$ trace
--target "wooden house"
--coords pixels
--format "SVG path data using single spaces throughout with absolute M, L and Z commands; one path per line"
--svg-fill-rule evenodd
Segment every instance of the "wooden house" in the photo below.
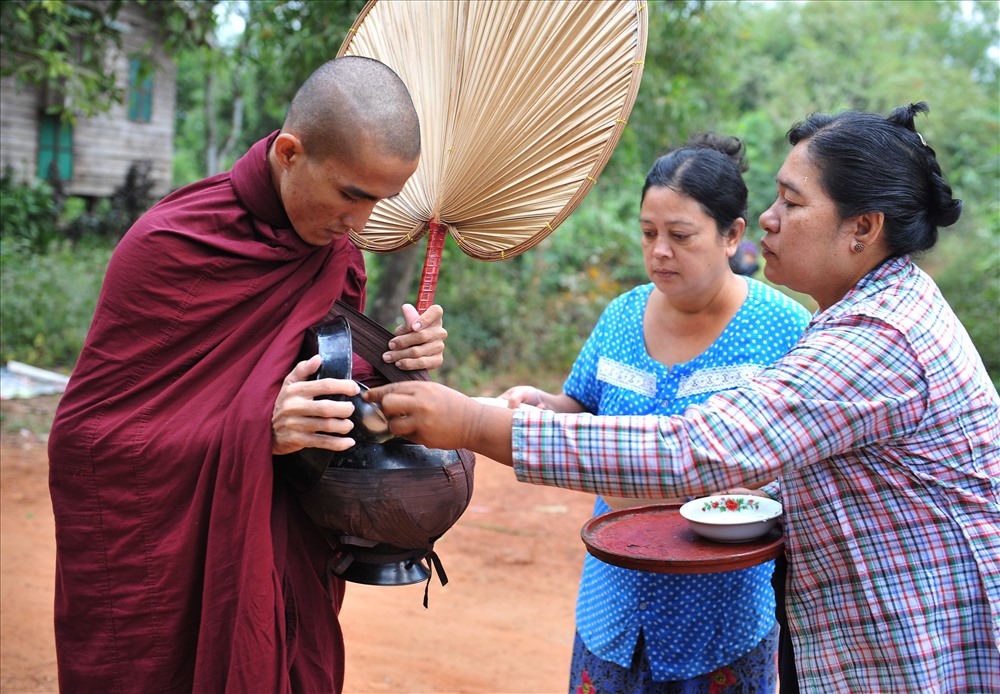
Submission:
M 153 182 L 152 194 L 158 199 L 171 190 L 176 83 L 176 67 L 158 40 L 158 19 L 151 7 L 129 2 L 123 5 L 111 26 L 121 33 L 121 50 L 107 55 L 108 68 L 118 75 L 119 85 L 124 88 L 125 100 L 104 113 L 88 118 L 80 117 L 73 125 L 46 111 L 51 105 L 59 106 L 59 90 L 19 85 L 9 76 L 0 80 L 0 168 L 12 167 L 18 179 L 47 178 L 51 163 L 55 163 L 67 194 L 92 199 L 107 197 L 122 185 L 132 164 L 149 167 L 149 175 Z M 141 74 L 137 54 L 151 56 L 157 68 L 151 76 Z

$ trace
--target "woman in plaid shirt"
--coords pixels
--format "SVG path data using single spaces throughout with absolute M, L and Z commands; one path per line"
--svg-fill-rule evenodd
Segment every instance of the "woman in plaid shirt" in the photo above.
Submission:
M 742 174 L 747 168 L 742 140 L 703 132 L 655 160 L 643 184 L 637 227 L 648 283 L 631 288 L 609 303 L 584 345 L 560 393 L 547 393 L 527 384 L 508 389 L 501 398 L 559 412 L 588 412 L 604 415 L 677 415 L 719 391 L 737 387 L 793 347 L 809 322 L 809 312 L 797 302 L 760 281 L 734 274 L 732 258 L 747 252 L 740 242 L 747 223 L 747 189 Z M 660 694 L 703 691 L 719 681 L 732 682 L 739 692 L 775 692 L 778 636 L 772 580 L 776 562 L 712 574 L 659 574 L 612 566 L 581 549 L 584 559 L 576 607 L 576 631 L 570 669 L 570 692 L 602 691 Z M 593 515 L 649 501 L 596 496 Z M 704 615 L 726 613 L 725 627 Z M 782 687 L 788 691 L 790 678 L 782 674 Z
M 766 277 L 815 298 L 819 306 L 801 340 L 788 353 L 741 388 L 718 393 L 680 416 L 608 417 L 489 408 L 435 383 L 395 384 L 370 392 L 389 414 L 394 433 L 435 448 L 470 448 L 514 468 L 518 480 L 616 496 L 651 498 L 704 494 L 779 478 L 764 489 L 784 504 L 786 551 L 789 561 L 787 605 L 801 690 L 808 692 L 998 692 L 1000 685 L 1000 399 L 968 335 L 930 278 L 910 258 L 936 244 L 938 229 L 956 223 L 962 209 L 942 175 L 934 152 L 914 129 L 914 116 L 928 109 L 924 103 L 898 108 L 888 118 L 861 112 L 811 116 L 788 131 L 792 149 L 777 176 L 778 198 L 760 218 Z

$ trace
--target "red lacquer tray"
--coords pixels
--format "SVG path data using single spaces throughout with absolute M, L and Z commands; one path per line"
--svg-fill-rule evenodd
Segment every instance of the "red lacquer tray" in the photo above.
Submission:
M 593 518 L 582 527 L 581 536 L 589 552 L 600 560 L 620 567 L 657 573 L 682 574 L 715 573 L 751 567 L 780 556 L 784 550 L 784 539 L 779 525 L 760 539 L 739 543 L 724 543 L 705 539 L 696 534 L 679 512 L 681 504 L 673 503 L 637 507 L 613 511 Z

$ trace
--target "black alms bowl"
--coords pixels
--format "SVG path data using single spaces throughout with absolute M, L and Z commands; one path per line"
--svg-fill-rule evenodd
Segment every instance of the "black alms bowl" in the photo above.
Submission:
M 356 402 L 355 446 L 341 453 L 319 449 L 305 449 L 278 461 L 289 484 L 297 491 L 300 504 L 312 521 L 328 531 L 331 541 L 339 548 L 333 571 L 346 580 L 377 585 L 394 585 L 418 582 L 431 576 L 427 559 L 437 561 L 432 549 L 435 541 L 456 522 L 470 503 L 473 489 L 474 456 L 471 452 L 432 449 L 377 432 L 378 424 L 366 425 L 361 406 Z M 316 328 L 314 338 L 325 365 L 331 365 L 321 377 L 350 378 L 350 360 L 343 353 L 351 354 L 350 333 L 345 322 Z

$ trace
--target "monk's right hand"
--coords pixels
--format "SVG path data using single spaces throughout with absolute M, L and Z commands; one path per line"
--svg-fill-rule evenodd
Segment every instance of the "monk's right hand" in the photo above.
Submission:
M 324 395 L 356 395 L 360 390 L 358 384 L 352 380 L 328 379 L 311 379 L 322 363 L 321 357 L 317 355 L 308 360 L 299 362 L 284 380 L 273 407 L 272 418 L 272 454 L 284 455 L 306 448 L 316 448 L 337 451 L 345 450 L 355 445 L 355 439 L 344 435 L 352 430 L 353 424 L 348 418 L 354 413 L 354 405 L 348 401 L 337 401 L 317 398 Z M 327 434 L 340 434 L 333 437 Z

